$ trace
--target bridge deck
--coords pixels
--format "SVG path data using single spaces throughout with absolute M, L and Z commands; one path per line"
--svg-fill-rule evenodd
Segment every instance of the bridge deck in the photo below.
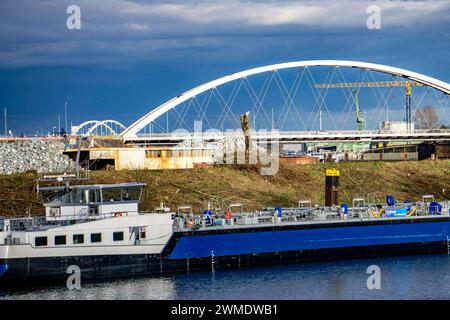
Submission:
M 331 141 L 342 142 L 369 142 L 373 141 L 377 142 L 398 141 L 450 141 L 450 129 L 438 129 L 434 130 L 415 130 L 411 132 L 392 132 L 370 131 L 272 131 L 266 131 L 250 132 L 251 139 L 255 141 L 262 140 L 276 140 L 282 142 L 327 142 Z M 147 135 L 140 135 L 136 137 L 123 139 L 127 143 L 141 143 L 145 142 L 160 143 L 177 143 L 182 141 L 191 140 L 215 141 L 224 139 L 226 137 L 237 137 L 242 136 L 242 133 L 236 132 L 201 132 L 195 133 L 181 132 L 183 133 L 176 132 L 172 133 L 162 133 Z

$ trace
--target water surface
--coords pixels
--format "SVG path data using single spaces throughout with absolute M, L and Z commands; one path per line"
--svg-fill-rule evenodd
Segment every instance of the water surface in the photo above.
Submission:
M 81 290 L 69 290 L 64 286 L 41 288 L 31 288 L 19 291 L 0 291 L 0 299 L 171 299 L 369 299 L 385 299 L 389 300 L 406 299 L 450 299 L 450 255 L 424 255 L 346 260 L 292 264 L 203 272 L 195 272 L 179 274 L 94 283 L 81 283 Z M 367 268 L 372 265 L 379 265 L 381 273 L 381 289 L 367 289 L 368 276 Z

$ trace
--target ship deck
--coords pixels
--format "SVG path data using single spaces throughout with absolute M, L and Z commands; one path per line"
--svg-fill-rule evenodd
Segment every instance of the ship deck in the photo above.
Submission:
M 319 209 L 305 213 L 300 212 L 280 217 L 281 218 L 261 212 L 257 213 L 242 213 L 233 217 L 229 221 L 225 218 L 216 218 L 213 223 L 209 225 L 205 224 L 205 221 L 200 214 L 190 219 L 196 220 L 189 228 L 184 221 L 188 218 L 182 218 L 182 223 L 179 222 L 174 224 L 174 231 L 181 232 L 187 232 L 208 231 L 230 229 L 263 228 L 282 227 L 286 226 L 307 225 L 340 224 L 345 225 L 359 223 L 367 223 L 390 222 L 394 223 L 409 220 L 437 220 L 446 217 L 450 220 L 450 214 L 448 210 L 439 214 L 429 214 L 425 212 L 419 212 L 418 214 L 409 216 L 380 216 L 376 217 L 367 212 L 367 208 L 357 208 L 355 213 L 342 216 L 337 212 L 324 211 Z

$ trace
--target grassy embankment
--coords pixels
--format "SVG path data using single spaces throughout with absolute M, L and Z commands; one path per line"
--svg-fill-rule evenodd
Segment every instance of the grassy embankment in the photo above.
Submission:
M 128 171 L 96 171 L 91 173 L 91 179 L 87 183 L 146 182 L 147 186 L 144 190 L 141 209 L 147 210 L 157 206 L 162 198 L 174 210 L 180 204 L 191 204 L 197 211 L 204 208 L 206 201 L 212 197 L 222 200 L 244 203 L 244 209 L 251 210 L 273 205 L 290 206 L 295 205 L 299 199 L 309 199 L 318 204 L 324 203 L 324 168 L 335 167 L 341 170 L 340 202 L 351 203 L 352 198 L 361 196 L 371 200 L 383 201 L 387 193 L 392 194 L 399 200 L 408 199 L 419 200 L 423 194 L 433 194 L 439 199 L 450 199 L 450 161 L 394 162 L 369 162 L 310 165 L 283 165 L 275 176 L 262 176 L 253 168 L 211 167 L 188 170 Z M 28 212 L 34 214 L 44 212 L 36 195 L 35 186 L 36 175 L 32 173 L 0 176 L 0 215 L 24 215 Z

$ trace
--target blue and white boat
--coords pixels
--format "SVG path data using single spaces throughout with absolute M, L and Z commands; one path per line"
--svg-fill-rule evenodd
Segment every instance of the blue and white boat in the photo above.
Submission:
M 449 253 L 450 218 L 448 201 L 407 203 L 384 206 L 323 207 L 317 206 L 286 208 L 270 208 L 261 211 L 247 212 L 235 209 L 220 211 L 207 210 L 200 214 L 193 214 L 191 210 L 180 210 L 173 212 L 164 207 L 158 208 L 153 212 L 139 212 L 138 207 L 145 183 L 128 183 L 122 184 L 70 185 L 38 188 L 46 213 L 45 217 L 0 218 L 0 286 L 21 286 L 33 283 L 44 283 L 67 280 L 70 266 L 79 266 L 82 281 L 165 273 L 231 268 L 267 264 L 314 260 L 422 253 Z

